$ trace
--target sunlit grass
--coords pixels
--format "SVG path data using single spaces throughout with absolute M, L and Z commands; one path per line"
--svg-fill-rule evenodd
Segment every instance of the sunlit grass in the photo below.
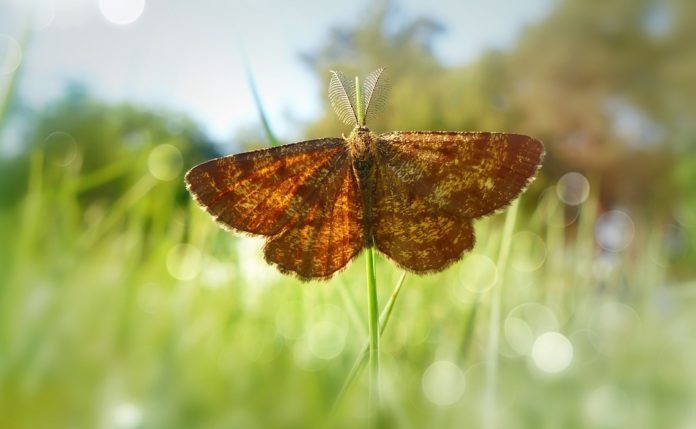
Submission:
M 36 151 L 31 154 L 28 190 L 21 203 L 0 212 L 0 427 L 215 428 L 322 427 L 364 427 L 368 416 L 369 377 L 358 369 L 367 361 L 364 255 L 328 283 L 302 283 L 279 274 L 262 260 L 260 240 L 235 236 L 219 229 L 193 202 L 181 205 L 183 164 L 169 146 L 158 146 L 151 152 L 83 174 L 79 152 L 68 164 L 52 162 L 50 152 Z M 403 273 L 377 254 L 378 299 L 388 310 L 381 318 L 380 368 L 385 425 L 407 428 L 441 427 L 568 428 L 686 428 L 696 425 L 693 400 L 696 395 L 696 346 L 691 339 L 696 319 L 696 283 L 675 283 L 670 276 L 669 229 L 639 217 L 632 219 L 633 235 L 623 235 L 622 216 L 600 217 L 593 178 L 586 196 L 585 188 L 532 190 L 511 211 L 476 222 L 477 245 L 472 253 L 443 273 L 421 277 L 408 275 L 395 303 L 390 298 Z M 113 201 L 81 197 L 124 175 L 133 176 L 132 185 Z M 597 231 L 611 234 L 597 242 Z
M 330 282 L 304 284 L 278 274 L 262 260 L 259 241 L 225 233 L 192 204 L 182 208 L 171 204 L 179 183 L 156 180 L 147 172 L 111 207 L 95 201 L 82 211 L 78 192 L 90 178 L 48 165 L 39 151 L 33 157 L 29 191 L 21 206 L 0 213 L 2 235 L 13 248 L 0 278 L 0 398 L 2 427 L 280 427 L 296 421 L 309 428 L 322 424 L 357 358 L 364 354 L 366 327 L 364 261 L 359 260 Z M 563 208 L 554 193 L 545 193 L 542 202 L 523 201 L 511 238 L 509 259 L 504 269 L 494 263 L 502 283 L 489 288 L 491 261 L 499 261 L 504 214 L 477 223 L 478 243 L 471 257 L 438 275 L 407 278 L 381 343 L 383 399 L 388 422 L 403 427 L 481 427 L 489 378 L 491 328 L 500 335 L 491 408 L 500 427 L 673 427 L 693 423 L 694 368 L 695 346 L 687 340 L 695 319 L 692 288 L 670 284 L 665 265 L 653 256 L 662 254 L 660 237 L 646 236 L 646 226 L 636 219 L 635 239 L 625 251 L 605 252 L 595 243 L 596 195 L 581 205 L 578 218 L 568 227 L 560 227 Z M 366 417 L 367 376 L 362 375 L 345 396 L 337 420 L 352 428 Z M 551 357 L 537 358 L 549 341 L 536 342 L 546 332 L 556 332 L 572 344 L 572 359 L 566 368 Z M 401 273 L 378 255 L 379 300 L 385 304 Z M 492 300 L 499 299 L 499 330 L 491 320 Z M 450 381 L 460 370 L 465 389 Z

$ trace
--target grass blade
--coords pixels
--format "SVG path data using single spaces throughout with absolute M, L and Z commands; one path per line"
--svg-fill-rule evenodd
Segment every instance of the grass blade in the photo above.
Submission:
M 245 57 L 245 71 L 249 86 L 251 90 L 252 94 L 264 131 L 271 146 L 275 147 L 281 145 L 273 132 L 271 128 L 264 108 L 259 94 L 257 86 L 248 62 Z
M 507 212 L 499 251 L 497 264 L 499 276 L 498 277 L 498 283 L 494 289 L 493 292 L 489 324 L 489 334 L 488 345 L 486 353 L 485 370 L 485 387 L 483 413 L 483 428 L 492 428 L 497 427 L 496 420 L 495 400 L 497 379 L 498 351 L 500 324 L 500 312 L 502 289 L 504 284 L 506 267 L 511 245 L 512 238 L 518 210 L 518 200 L 516 200 Z
M 370 341 L 368 339 L 363 346 L 344 383 L 332 406 L 332 410 L 331 415 L 335 412 L 342 399 L 364 367 L 368 359 L 369 355 Z M 403 272 L 392 292 L 379 317 L 379 336 L 383 334 L 390 319 L 394 306 L 406 277 L 406 272 Z

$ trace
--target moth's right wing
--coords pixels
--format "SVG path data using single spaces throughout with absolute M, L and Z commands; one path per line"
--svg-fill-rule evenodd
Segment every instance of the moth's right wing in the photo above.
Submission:
M 389 175 L 394 179 L 396 184 L 408 190 L 409 195 L 424 199 L 428 204 L 453 214 L 474 219 L 491 213 L 508 205 L 531 183 L 540 167 L 545 153 L 543 143 L 531 137 L 512 133 L 405 131 L 380 134 L 378 142 L 381 165 L 385 166 Z
M 374 209 L 373 237 L 378 249 L 403 267 L 419 273 L 439 271 L 461 258 L 462 254 L 474 247 L 474 233 L 471 221 L 510 204 L 532 180 L 538 169 L 544 154 L 544 147 L 538 140 L 522 135 L 498 133 L 434 132 L 390 132 L 378 136 L 378 173 Z

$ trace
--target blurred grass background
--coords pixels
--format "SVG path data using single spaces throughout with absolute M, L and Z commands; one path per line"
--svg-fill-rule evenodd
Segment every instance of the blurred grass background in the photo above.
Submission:
M 548 154 L 542 173 L 511 214 L 500 214 L 477 222 L 477 247 L 471 255 L 441 274 L 422 277 L 408 275 L 382 340 L 383 381 L 387 424 L 394 427 L 579 428 L 696 428 L 696 304 L 696 120 L 696 4 L 690 0 L 557 1 L 544 19 L 525 28 L 511 49 L 490 50 L 466 65 L 446 65 L 433 54 L 432 46 L 445 29 L 427 16 L 394 23 L 393 3 L 368 9 L 356 23 L 331 30 L 317 49 L 302 56 L 322 98 L 324 110 L 303 126 L 306 139 L 347 133 L 330 110 L 325 94 L 330 68 L 363 75 L 380 66 L 388 66 L 392 89 L 387 108 L 371 127 L 376 131 L 419 129 L 512 131 L 536 136 L 546 142 Z M 6 49 L 0 99 L 0 428 L 189 428 L 321 427 L 367 335 L 363 257 L 328 283 L 302 283 L 279 274 L 262 261 L 261 241 L 224 232 L 186 196 L 182 180 L 185 169 L 219 154 L 222 146 L 185 114 L 137 104 L 102 101 L 77 80 L 60 97 L 38 109 L 28 108 L 17 88 L 29 63 L 13 63 Z M 337 427 L 365 425 L 367 386 L 364 373 L 335 410 Z M 268 145 L 261 120 L 257 126 L 240 130 L 231 141 L 235 151 Z M 378 256 L 379 301 L 384 304 L 401 273 Z M 26 54 L 32 50 L 30 29 L 15 41 Z M 513 214 L 514 229 L 504 235 L 503 223 Z M 20 147 L 9 149 L 19 130 Z

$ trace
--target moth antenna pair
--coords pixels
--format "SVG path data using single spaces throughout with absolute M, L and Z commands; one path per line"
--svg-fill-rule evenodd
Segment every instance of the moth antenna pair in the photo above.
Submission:
M 362 101 L 359 107 L 356 95 L 356 87 L 355 80 L 348 78 L 342 73 L 338 71 L 331 71 L 331 78 L 329 84 L 329 98 L 333 108 L 341 121 L 348 125 L 364 127 L 369 117 L 371 117 L 383 107 L 385 103 L 388 85 L 384 76 L 385 68 L 380 68 L 367 75 L 361 85 Z M 363 111 L 363 116 L 361 121 L 359 117 L 358 111 Z

